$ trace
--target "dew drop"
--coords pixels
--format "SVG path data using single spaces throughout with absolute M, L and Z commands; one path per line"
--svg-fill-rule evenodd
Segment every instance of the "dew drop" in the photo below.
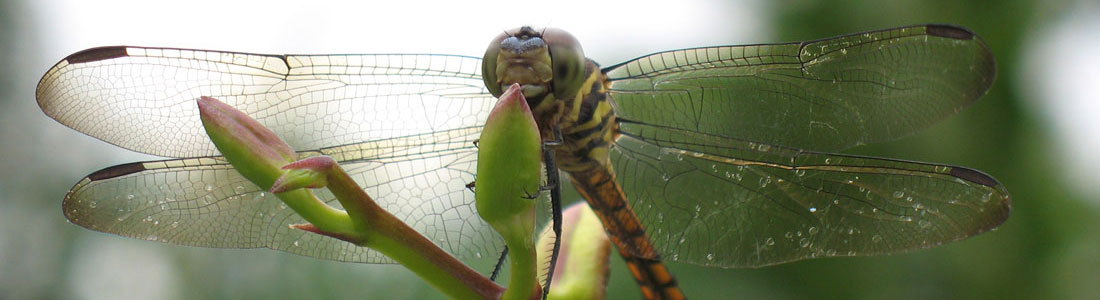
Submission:
M 804 169 L 799 169 L 795 171 L 795 175 L 799 177 L 804 176 L 806 172 Z
M 135 195 L 131 194 L 128 194 L 126 197 L 127 200 L 131 200 L 135 198 Z
M 931 227 L 932 225 L 930 221 L 926 220 L 921 220 L 917 222 L 921 229 L 927 229 Z
M 769 177 L 764 177 L 760 179 L 759 182 L 760 187 L 765 187 L 771 182 L 771 178 Z
M 882 236 L 876 234 L 872 236 L 872 242 L 877 243 L 882 241 Z
M 808 233 L 811 235 L 814 235 L 819 232 L 819 229 L 816 227 L 812 226 L 808 229 Z
M 775 242 L 773 238 L 770 237 L 766 239 L 765 244 L 769 246 L 771 246 L 775 244 Z
M 476 252 L 476 254 L 475 254 L 477 258 L 482 258 L 482 256 L 481 252 Z
M 208 192 L 211 192 L 213 190 L 213 186 L 211 184 L 207 184 L 206 186 L 205 184 L 204 190 Z
M 297 247 L 299 246 L 299 241 L 297 240 L 296 239 L 293 243 L 294 246 Z
M 713 260 L 714 258 L 714 254 L 712 253 L 708 253 L 706 256 L 707 260 L 710 261 L 708 260 Z
M 893 197 L 901 199 L 900 198 L 904 197 L 905 193 L 902 191 L 897 191 L 893 192 Z
M 810 206 L 809 210 L 812 214 L 813 213 L 817 211 L 817 208 L 815 207 L 811 207 Z
M 175 228 L 179 226 L 179 222 L 174 222 L 176 221 L 172 222 L 171 225 L 170 223 L 171 227 Z
M 681 237 L 680 241 L 679 239 L 679 244 L 682 244 L 686 242 L 686 237 Z
M 805 248 L 809 247 L 810 243 L 809 239 L 807 238 L 803 238 L 799 240 L 799 246 L 803 248 Z

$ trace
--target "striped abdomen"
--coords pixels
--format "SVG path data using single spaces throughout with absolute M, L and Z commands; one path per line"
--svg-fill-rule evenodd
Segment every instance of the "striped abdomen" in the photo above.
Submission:
M 607 91 L 606 77 L 593 62 L 588 62 L 589 75 L 577 98 L 565 103 L 565 110 L 559 123 L 562 134 L 562 145 L 554 150 L 560 168 L 569 173 L 579 193 L 585 198 L 601 220 L 610 238 L 616 245 L 634 277 L 639 284 L 646 299 L 685 299 L 684 295 L 677 285 L 675 278 L 661 261 L 660 256 L 645 232 L 643 225 L 630 207 L 628 200 L 615 178 L 608 152 L 612 143 L 618 135 L 614 112 Z

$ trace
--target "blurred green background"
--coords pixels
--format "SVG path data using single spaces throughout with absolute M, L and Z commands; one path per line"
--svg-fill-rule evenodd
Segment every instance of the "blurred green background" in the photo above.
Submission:
M 714 269 L 671 263 L 686 293 L 697 299 L 1100 299 L 1100 190 L 1093 172 L 1100 164 L 1094 153 L 1100 133 L 1097 85 L 1100 81 L 1100 5 L 1093 1 L 872 1 L 715 1 L 591 3 L 587 2 L 487 3 L 332 3 L 192 1 L 166 7 L 135 0 L 84 3 L 80 1 L 0 1 L 0 279 L 0 299 L 162 299 L 345 298 L 396 299 L 440 298 L 439 294 L 401 267 L 328 262 L 269 250 L 228 250 L 185 247 L 134 240 L 89 231 L 67 223 L 59 208 L 66 190 L 84 175 L 110 165 L 147 159 L 76 133 L 47 118 L 35 106 L 34 89 L 40 75 L 63 56 L 88 47 L 115 44 L 134 44 L 273 53 L 433 52 L 480 56 L 485 44 L 502 29 L 526 24 L 561 27 L 576 34 L 590 56 L 607 65 L 654 51 L 694 46 L 797 41 L 917 23 L 950 23 L 968 27 L 988 42 L 998 61 L 998 78 L 989 94 L 972 107 L 922 133 L 901 140 L 852 149 L 851 153 L 969 166 L 991 174 L 1007 186 L 1013 197 L 1013 216 L 998 230 L 934 249 L 889 256 L 811 260 L 760 269 Z M 610 296 L 614 299 L 636 299 L 640 294 L 619 259 L 615 257 Z M 451 42 L 450 37 L 471 42 Z

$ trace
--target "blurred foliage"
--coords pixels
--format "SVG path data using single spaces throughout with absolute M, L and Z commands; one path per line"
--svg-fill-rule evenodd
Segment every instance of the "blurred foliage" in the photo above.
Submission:
M 990 93 L 970 108 L 924 132 L 896 141 L 859 147 L 849 153 L 962 165 L 988 172 L 1007 186 L 1013 197 L 1013 215 L 1001 229 L 934 249 L 889 256 L 811 260 L 765 268 L 724 270 L 669 263 L 685 291 L 695 299 L 1090 299 L 1100 298 L 1100 236 L 1094 233 L 1099 224 L 1096 208 L 1061 182 L 1047 129 L 1023 104 L 1020 53 L 1032 28 L 1051 22 L 1073 6 L 1069 2 L 1021 0 L 987 1 L 908 0 L 900 1 L 851 0 L 833 1 L 792 0 L 769 3 L 774 19 L 774 40 L 745 42 L 780 42 L 815 39 L 847 33 L 921 23 L 951 23 L 970 28 L 990 45 L 998 61 L 998 77 Z M 0 298 L 73 298 L 90 289 L 75 281 L 86 275 L 75 256 L 91 256 L 115 250 L 95 246 L 99 239 L 123 239 L 104 235 L 92 235 L 63 221 L 59 207 L 65 187 L 94 168 L 85 161 L 103 160 L 103 155 L 73 158 L 45 159 L 37 147 L 15 147 L 19 144 L 45 144 L 50 136 L 28 136 L 21 128 L 51 124 L 42 114 L 21 116 L 6 114 L 0 122 L 1 166 L 7 170 L 0 181 L 0 244 Z M 129 240 L 138 250 L 131 258 L 170 264 L 171 271 L 141 270 L 171 277 L 179 287 L 165 288 L 138 280 L 117 288 L 127 293 L 187 298 L 423 298 L 440 296 L 400 267 L 343 264 L 260 250 L 217 251 Z M 17 102 L 32 102 L 34 82 L 44 69 L 13 57 L 15 35 L 34 35 L 19 26 L 20 2 L 0 1 L 0 64 L 13 67 L 0 72 L 0 109 L 7 111 Z M 636 299 L 640 293 L 620 259 L 615 258 L 609 293 L 613 299 Z M 248 266 L 218 273 L 224 263 Z M 29 161 L 41 164 L 24 171 L 18 168 Z M 112 267 L 110 260 L 91 267 Z M 80 160 L 79 167 L 65 165 Z

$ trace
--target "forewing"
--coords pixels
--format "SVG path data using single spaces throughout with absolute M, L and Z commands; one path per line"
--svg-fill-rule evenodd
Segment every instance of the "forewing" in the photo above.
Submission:
M 965 29 L 943 25 L 922 25 L 861 33 L 802 43 L 696 48 L 657 53 L 607 68 L 616 112 L 621 120 L 631 121 L 793 148 L 835 151 L 866 143 L 889 140 L 909 135 L 955 113 L 985 94 L 995 78 L 995 64 L 990 49 L 981 39 Z
M 213 97 L 241 110 L 275 132 L 297 150 L 309 150 L 381 139 L 427 133 L 482 124 L 494 100 L 482 84 L 479 58 L 443 55 L 269 55 L 182 49 L 150 48 L 118 46 L 88 49 L 69 56 L 58 63 L 44 75 L 37 89 L 38 104 L 47 115 L 76 130 L 127 149 L 167 157 L 192 157 L 217 155 L 217 151 L 202 129 L 195 100 L 202 96 Z

